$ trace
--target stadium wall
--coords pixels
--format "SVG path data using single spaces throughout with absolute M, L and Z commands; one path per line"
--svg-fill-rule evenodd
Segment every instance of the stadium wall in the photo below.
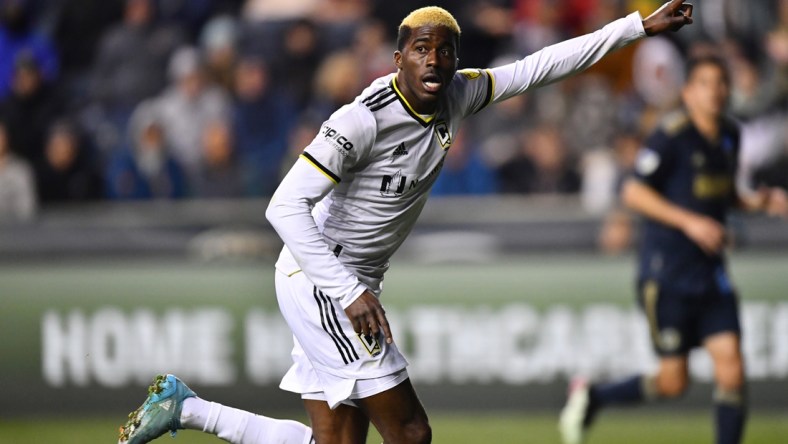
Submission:
M 34 224 L 4 226 L 0 232 L 0 381 L 0 417 L 48 414 L 120 413 L 139 402 L 141 390 L 156 372 L 177 372 L 206 397 L 261 412 L 300 409 L 298 397 L 278 390 L 277 382 L 289 364 L 290 335 L 276 309 L 271 261 L 281 246 L 264 219 L 265 201 L 218 201 L 212 202 L 136 203 L 54 208 L 42 214 Z M 650 369 L 655 365 L 645 325 L 632 299 L 633 257 L 597 254 L 596 241 L 603 217 L 582 212 L 576 199 L 443 199 L 432 200 L 416 229 L 393 260 L 384 295 L 398 344 L 411 360 L 410 373 L 428 407 L 450 409 L 558 409 L 563 402 L 567 379 L 577 374 L 602 379 Z M 784 409 L 788 374 L 788 234 L 785 224 L 764 218 L 736 219 L 737 249 L 733 253 L 733 273 L 742 295 L 745 351 L 752 403 L 756 409 Z M 709 359 L 701 352 L 692 357 L 692 374 L 696 384 L 683 401 L 668 408 L 707 406 L 711 395 Z

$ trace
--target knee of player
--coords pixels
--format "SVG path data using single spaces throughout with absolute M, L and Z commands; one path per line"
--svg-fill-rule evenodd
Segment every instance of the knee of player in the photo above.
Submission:
M 717 372 L 716 385 L 723 390 L 732 391 L 740 390 L 744 384 L 744 375 L 742 366 L 732 366 Z
M 725 388 L 736 389 L 742 386 L 744 381 L 744 365 L 739 355 L 728 358 L 730 359 L 718 359 L 715 363 L 715 373 L 717 385 Z
M 405 438 L 405 442 L 412 444 L 427 444 L 431 443 L 432 437 L 432 432 L 431 427 L 426 419 L 427 418 L 412 421 L 407 424 L 404 429 Z
M 660 396 L 666 398 L 676 398 L 681 396 L 685 393 L 688 386 L 688 381 L 686 376 L 682 374 L 683 375 L 661 375 L 658 379 L 658 391 Z

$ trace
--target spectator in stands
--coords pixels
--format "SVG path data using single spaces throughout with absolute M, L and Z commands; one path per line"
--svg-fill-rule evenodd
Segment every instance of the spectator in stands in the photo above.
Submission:
M 785 149 L 781 155 L 773 162 L 756 171 L 753 178 L 754 184 L 758 187 L 764 186 L 771 187 L 779 187 L 788 190 L 788 149 Z
M 553 126 L 544 125 L 525 132 L 521 140 L 521 150 L 519 155 L 502 166 L 499 170 L 500 190 L 505 193 L 577 193 L 580 188 L 580 177 L 573 163 L 559 129 Z
M 244 190 L 241 172 L 235 154 L 235 144 L 232 131 L 232 125 L 226 121 L 214 121 L 207 125 L 203 131 L 202 138 L 202 148 L 203 152 L 201 169 L 194 186 L 195 197 L 204 198 L 238 198 L 243 196 Z
M 163 22 L 173 22 L 178 23 L 183 26 L 190 36 L 199 36 L 202 29 L 212 16 L 216 15 L 232 13 L 237 14 L 241 5 L 241 0 L 155 0 L 159 11 L 159 16 Z
M 47 82 L 52 82 L 57 78 L 58 68 L 58 58 L 54 47 L 48 38 L 32 29 L 30 13 L 30 2 L 23 0 L 4 0 L 0 5 L 0 101 L 8 96 L 12 88 L 13 78 L 15 74 L 16 61 L 22 53 L 32 59 L 39 68 L 43 79 Z
M 615 96 L 608 80 L 601 76 L 595 75 L 585 75 L 571 80 L 567 85 L 571 87 L 568 91 L 569 101 L 561 129 L 570 150 L 579 154 L 602 147 L 609 147 L 616 130 L 617 109 Z
M 60 0 L 50 3 L 51 32 L 60 57 L 60 75 L 59 83 L 69 95 L 68 105 L 81 106 L 86 103 L 90 82 L 90 70 L 97 52 L 101 38 L 105 31 L 115 23 L 121 20 L 123 13 L 123 0 Z
M 363 88 L 361 81 L 363 72 L 361 60 L 351 51 L 347 50 L 333 53 L 326 58 L 320 66 L 315 76 L 315 94 L 308 111 L 326 120 L 337 108 L 353 101 Z
M 171 153 L 183 168 L 191 181 L 199 172 L 201 156 L 200 143 L 203 129 L 211 122 L 228 118 L 230 111 L 230 101 L 228 95 L 222 90 L 206 81 L 203 62 L 197 49 L 193 47 L 181 47 L 174 53 L 169 64 L 169 76 L 172 83 L 163 94 L 156 99 L 161 126 Z
M 567 37 L 564 29 L 561 25 L 561 7 L 556 7 L 555 2 L 546 0 L 530 0 L 518 2 L 515 13 L 516 21 L 513 31 L 513 42 L 515 46 L 514 52 L 518 54 L 528 54 L 560 41 Z
M 730 111 L 736 118 L 746 121 L 751 120 L 772 112 L 780 98 L 780 94 L 776 82 L 759 71 L 755 54 L 750 53 L 745 47 L 732 39 L 728 39 L 725 44 L 729 68 L 731 72 L 731 88 Z
M 467 137 L 465 130 L 460 130 L 453 141 L 445 159 L 444 165 L 437 180 L 432 189 L 431 194 L 435 196 L 444 195 L 477 195 L 495 193 L 497 186 L 495 174 L 486 164 L 479 154 L 478 150 L 474 149 Z
M 778 87 L 779 98 L 784 101 L 788 96 L 788 0 L 779 0 L 776 18 L 776 23 L 773 28 L 765 35 L 765 50 L 768 55 L 768 59 L 773 66 L 775 81 Z
M 107 175 L 107 196 L 113 199 L 164 199 L 181 198 L 187 196 L 187 184 L 183 170 L 177 162 L 170 154 L 155 104 L 150 101 L 141 103 L 131 118 L 129 127 L 132 146 L 130 150 L 117 152 L 111 160 Z
M 468 135 L 479 148 L 479 154 L 492 169 L 497 169 L 503 164 L 518 154 L 520 135 L 536 117 L 534 112 L 535 98 L 539 97 L 540 89 L 530 94 L 518 95 L 489 108 L 483 113 L 479 113 L 469 119 Z M 515 57 L 504 56 L 494 60 L 492 66 L 499 66 L 516 61 Z
M 204 54 L 207 78 L 211 83 L 221 87 L 227 91 L 231 91 L 233 87 L 234 72 L 237 56 L 238 25 L 233 17 L 228 15 L 222 15 L 212 19 L 205 25 L 200 36 L 201 49 Z
M 320 0 L 291 0 L 287 1 L 275 0 L 245 0 L 244 4 L 243 13 L 246 20 L 253 21 L 276 20 L 292 20 L 310 16 L 317 10 L 320 5 Z
M 24 221 L 28 220 L 34 216 L 37 204 L 33 170 L 27 162 L 13 153 L 10 147 L 10 141 L 5 123 L 0 121 L 0 222 Z
M 171 24 L 156 23 L 153 0 L 125 0 L 125 8 L 122 22 L 114 26 L 103 36 L 94 65 L 92 80 L 91 96 L 103 106 L 110 119 L 117 124 L 125 125 L 129 113 L 139 102 L 160 92 L 166 84 L 166 65 L 173 51 L 185 42 L 185 35 L 180 28 Z
M 479 67 L 490 66 L 491 61 L 500 54 L 501 50 L 512 42 L 513 33 L 515 22 L 515 15 L 512 6 L 518 2 L 494 0 L 466 0 L 460 20 L 462 24 L 463 33 L 462 52 L 462 65 L 469 67 Z M 556 2 L 550 2 L 546 9 L 557 10 Z M 534 51 L 529 51 L 521 54 L 526 54 Z
M 321 28 L 321 41 L 324 50 L 333 51 L 350 47 L 359 28 L 369 16 L 372 5 L 372 0 L 322 0 L 322 6 L 317 8 L 312 16 Z
M 303 113 L 298 119 L 289 135 L 288 140 L 287 150 L 278 174 L 279 179 L 284 177 L 303 152 L 304 147 L 309 145 L 313 140 L 316 134 L 320 131 L 323 121 L 315 116 L 308 113 Z
M 353 51 L 360 60 L 364 60 L 363 68 L 364 72 L 362 83 L 366 84 L 377 78 L 390 73 L 391 69 L 391 54 L 394 43 L 388 40 L 386 30 L 382 22 L 378 20 L 368 20 L 358 27 L 354 38 Z
M 683 69 L 684 61 L 681 53 L 671 41 L 662 36 L 658 36 L 654 39 L 645 40 L 636 46 L 633 60 L 634 88 L 642 102 L 641 106 L 636 113 L 641 117 L 638 123 L 640 132 L 647 133 L 653 131 L 662 115 L 680 104 L 680 92 L 683 81 L 684 73 Z
M 102 195 L 101 184 L 101 178 L 92 163 L 88 152 L 77 129 L 72 124 L 65 122 L 57 122 L 49 129 L 44 154 L 44 161 L 39 167 L 37 172 L 38 194 L 42 204 L 58 202 L 80 202 L 97 199 Z
M 62 114 L 64 110 L 59 96 L 53 86 L 45 82 L 37 60 L 30 53 L 19 53 L 15 62 L 11 93 L 0 106 L 0 115 L 7 125 L 8 134 L 13 150 L 37 168 L 44 163 L 44 149 L 45 137 L 50 127 Z
M 641 147 L 642 139 L 635 131 L 623 130 L 614 135 L 612 147 L 603 147 L 583 154 L 582 161 L 582 184 L 581 197 L 584 209 L 590 213 L 601 214 L 609 211 L 616 206 L 622 183 L 631 174 L 634 169 L 637 153 Z
M 269 74 L 265 62 L 255 57 L 244 57 L 237 66 L 235 78 L 235 94 L 233 106 L 234 128 L 237 139 L 238 154 L 247 195 L 260 196 L 270 196 L 279 182 L 279 173 L 287 148 L 288 137 L 297 116 L 290 97 L 272 87 Z
M 306 108 L 313 96 L 314 90 L 314 81 L 313 77 L 319 68 L 323 55 L 319 42 L 318 32 L 314 23 L 305 19 L 290 24 L 284 32 L 284 39 L 281 50 L 278 54 L 272 54 L 271 67 L 273 81 L 292 97 L 298 110 L 302 110 Z M 294 70 L 293 66 L 300 67 Z

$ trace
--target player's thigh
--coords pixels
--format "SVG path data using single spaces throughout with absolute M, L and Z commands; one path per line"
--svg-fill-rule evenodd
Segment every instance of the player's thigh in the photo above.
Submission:
M 286 276 L 277 271 L 276 280 L 277 298 L 282 315 L 311 363 L 316 369 L 323 368 L 337 369 L 353 373 L 367 357 L 361 351 L 361 342 L 353 330 L 349 320 L 337 301 L 327 296 L 315 286 L 301 273 L 291 276 Z
M 379 432 L 387 444 L 418 444 L 431 442 L 431 431 L 426 412 L 419 399 L 409 379 L 407 379 L 395 387 L 378 394 L 355 401 L 361 407 L 369 419 Z
M 685 294 L 666 287 L 656 280 L 645 280 L 638 285 L 638 300 L 648 321 L 650 335 L 655 352 L 662 358 L 686 356 L 692 348 L 699 345 L 696 322 L 697 306 Z
M 369 421 L 365 414 L 358 408 L 343 404 L 332 410 L 325 401 L 304 399 L 304 405 L 310 420 L 312 431 L 316 444 L 365 444 L 369 426 Z
M 705 339 L 704 346 L 708 351 L 714 365 L 715 377 L 718 384 L 724 388 L 731 389 L 737 389 L 743 384 L 744 378 L 744 367 L 739 334 L 735 332 L 728 331 L 715 334 L 710 336 Z

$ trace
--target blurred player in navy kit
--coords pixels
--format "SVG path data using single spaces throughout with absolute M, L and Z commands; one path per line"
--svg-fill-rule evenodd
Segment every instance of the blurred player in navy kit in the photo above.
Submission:
M 737 296 L 729 280 L 723 251 L 728 238 L 725 223 L 729 208 L 736 208 L 786 215 L 788 208 L 785 190 L 765 188 L 746 196 L 736 192 L 734 184 L 739 150 L 739 127 L 724 115 L 729 94 L 729 76 L 724 62 L 718 58 L 709 56 L 689 61 L 682 96 L 685 109 L 666 117 L 657 131 L 648 139 L 637 160 L 634 176 L 625 183 L 621 196 L 624 204 L 644 217 L 639 257 L 638 300 L 647 317 L 653 344 L 660 358 L 656 375 L 638 375 L 615 383 L 589 385 L 581 380 L 573 381 L 568 402 L 562 413 L 560 428 L 565 443 L 580 443 L 599 409 L 609 405 L 619 405 L 681 396 L 688 384 L 688 354 L 691 349 L 703 345 L 713 360 L 716 385 L 714 393 L 716 443 L 739 443 L 743 434 L 746 412 L 745 374 L 741 351 Z

